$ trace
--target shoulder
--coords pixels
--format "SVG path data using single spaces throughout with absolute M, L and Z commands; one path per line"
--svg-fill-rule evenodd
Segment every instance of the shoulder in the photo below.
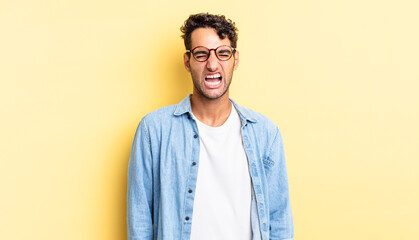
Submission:
M 150 128 L 156 127 L 171 121 L 172 119 L 176 117 L 174 113 L 176 106 L 177 105 L 169 105 L 153 111 L 144 116 L 141 120 L 140 125 L 144 125 L 145 127 Z
M 249 109 L 247 109 L 250 113 L 251 111 L 252 117 L 253 115 L 255 119 L 257 124 L 265 128 L 274 129 L 278 128 L 277 127 L 277 125 L 267 116 L 263 114 L 253 110 Z
M 169 123 L 174 120 L 178 120 L 183 118 L 181 116 L 189 112 L 191 108 L 190 103 L 190 99 L 191 95 L 187 95 L 182 101 L 177 104 L 166 106 L 151 112 L 146 115 L 141 121 L 150 124 L 156 124 Z
M 245 120 L 249 123 L 251 123 L 250 125 L 258 128 L 265 129 L 269 131 L 276 131 L 279 129 L 278 128 L 274 122 L 267 116 L 263 114 L 248 108 L 244 107 L 233 101 L 232 101 L 236 108 L 239 113 L 240 117 Z
M 264 149 L 270 149 L 275 142 L 282 144 L 282 136 L 280 131 L 276 124 L 267 116 L 256 111 L 241 106 L 233 101 L 239 113 L 241 118 L 246 121 L 246 125 L 245 130 L 250 138 L 252 139 L 260 146 Z
M 173 116 L 173 114 L 175 110 L 176 105 L 168 105 L 170 106 L 165 106 L 151 112 L 150 112 L 142 118 L 145 119 L 148 121 L 154 121 L 157 119 L 165 118 Z
M 260 133 L 261 133 L 259 137 L 263 137 L 262 136 L 266 137 L 268 142 L 272 142 L 276 140 L 277 138 L 282 139 L 282 137 L 279 129 L 277 125 L 267 116 L 255 111 L 249 109 L 254 115 L 256 120 L 258 120 L 256 122 L 249 124 L 254 127 L 254 129 Z

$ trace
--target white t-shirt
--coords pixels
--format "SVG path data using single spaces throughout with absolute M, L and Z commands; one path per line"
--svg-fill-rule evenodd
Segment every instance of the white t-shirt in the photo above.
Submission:
M 192 220 L 191 240 L 249 240 L 252 238 L 251 221 L 250 215 L 251 211 L 251 182 L 247 158 L 245 152 L 242 141 L 241 132 L 241 124 L 239 115 L 232 104 L 232 110 L 229 117 L 223 125 L 219 127 L 211 127 L 202 123 L 194 116 L 197 123 L 200 140 L 200 152 L 199 165 Z

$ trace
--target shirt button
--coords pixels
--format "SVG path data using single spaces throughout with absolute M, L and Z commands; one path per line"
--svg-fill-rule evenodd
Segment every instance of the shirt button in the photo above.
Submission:
M 187 191 L 190 193 L 194 192 L 190 189 Z
M 196 162 L 193 162 L 192 165 L 195 166 L 196 164 Z
M 194 138 L 198 138 L 198 135 L 196 134 L 195 133 Z
M 187 217 L 185 217 L 185 220 L 188 221 L 190 219 L 187 215 Z

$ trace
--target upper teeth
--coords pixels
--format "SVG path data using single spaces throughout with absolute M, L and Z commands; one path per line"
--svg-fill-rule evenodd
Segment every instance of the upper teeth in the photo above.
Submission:
M 218 78 L 222 76 L 219 74 L 213 74 L 215 75 L 209 75 L 205 77 L 207 78 Z

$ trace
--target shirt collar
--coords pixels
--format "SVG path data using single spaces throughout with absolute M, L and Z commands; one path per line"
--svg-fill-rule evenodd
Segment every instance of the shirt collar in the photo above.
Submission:
M 253 122 L 257 122 L 256 118 L 254 113 L 236 103 L 233 99 L 230 98 L 230 100 L 233 104 L 239 114 L 240 118 L 241 118 L 242 122 L 247 121 Z M 186 113 L 191 113 L 191 106 L 190 99 L 192 95 L 193 94 L 190 94 L 184 98 L 181 102 L 176 105 L 175 110 L 173 114 L 176 116 L 178 116 L 182 115 Z

